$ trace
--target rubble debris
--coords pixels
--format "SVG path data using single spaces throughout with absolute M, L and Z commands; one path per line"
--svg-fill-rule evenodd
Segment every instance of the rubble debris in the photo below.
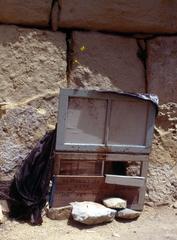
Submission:
M 101 224 L 102 223 L 110 222 L 114 219 L 116 214 L 116 210 L 110 209 L 100 204 L 93 202 L 86 201 L 82 202 L 73 202 L 69 204 L 71 204 L 73 208 L 72 211 L 72 215 L 73 219 L 79 222 L 83 223 L 87 225 Z

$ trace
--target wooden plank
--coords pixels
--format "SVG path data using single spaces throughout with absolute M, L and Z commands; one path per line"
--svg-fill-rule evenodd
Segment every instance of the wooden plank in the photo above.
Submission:
M 146 186 L 140 188 L 140 192 L 139 196 L 138 205 L 142 208 L 143 208 L 145 199 Z M 148 164 L 150 163 L 146 162 L 142 162 L 141 165 L 141 169 L 140 173 L 141 171 L 141 176 L 145 177 L 146 180 L 148 169 Z
M 151 148 L 153 135 L 154 130 L 155 120 L 156 110 L 153 105 L 149 103 L 147 117 L 147 121 L 146 132 L 147 130 L 146 139 L 146 146 L 150 147 L 149 148 L 149 149 Z
M 128 206 L 130 209 L 133 204 L 138 204 L 139 189 L 135 187 L 123 187 L 118 185 L 110 184 L 105 183 L 105 178 L 101 176 L 97 177 L 93 176 L 88 177 L 86 176 L 55 176 L 54 178 L 53 191 L 51 200 L 50 205 L 53 207 L 57 207 L 64 206 L 68 204 L 73 201 L 93 201 L 101 203 L 104 198 L 113 197 L 120 197 L 127 200 Z
M 57 119 L 58 124 L 57 128 L 56 141 L 56 149 L 62 148 L 64 141 L 65 131 L 65 127 L 67 116 L 68 100 L 68 96 L 65 95 L 62 89 L 60 90 L 59 101 L 59 113 Z
M 145 184 L 145 179 L 144 177 L 126 176 L 116 175 L 112 175 L 106 174 L 105 183 L 112 184 L 113 184 L 119 185 L 126 186 L 143 187 Z
M 86 161 L 92 160 L 103 161 L 101 160 L 108 161 L 144 161 L 148 161 L 149 156 L 146 154 L 117 154 L 119 153 L 115 154 L 109 153 L 108 154 L 103 152 L 104 153 L 91 153 L 83 152 L 85 153 L 75 152 L 55 152 L 55 161 L 57 161 L 61 159 L 65 160 L 69 159 L 70 160 L 84 160 L 82 161 L 88 160 Z
M 54 174 L 57 175 L 83 175 L 94 176 L 92 175 L 98 176 L 96 175 L 101 176 L 102 174 L 102 167 L 103 169 L 102 163 L 101 161 L 91 160 L 90 161 L 84 160 L 86 161 L 80 160 L 72 160 L 66 159 L 68 160 L 63 160 L 55 161 L 54 166 Z

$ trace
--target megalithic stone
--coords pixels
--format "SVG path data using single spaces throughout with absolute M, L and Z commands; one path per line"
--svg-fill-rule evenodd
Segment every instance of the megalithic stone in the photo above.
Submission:
M 61 11 L 59 25 L 62 28 L 73 28 L 80 29 L 97 30 L 101 30 L 115 32 L 121 32 L 156 33 L 177 33 L 177 1 L 148 0 L 111 0 L 107 1 L 103 0 L 86 0 L 88 1 L 80 0 L 58 0 L 61 8 Z
M 42 26 L 46 27 L 49 26 L 51 9 L 52 5 L 52 0 L 4 0 L 0 0 L 0 23 L 11 24 L 15 24 L 31 26 Z

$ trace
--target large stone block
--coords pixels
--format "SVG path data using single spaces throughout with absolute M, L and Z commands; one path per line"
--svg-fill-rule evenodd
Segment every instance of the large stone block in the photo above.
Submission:
M 59 32 L 55 33 L 45 31 L 30 29 L 25 29 L 13 26 L 0 25 L 0 51 L 1 55 L 0 62 L 0 102 L 26 101 L 28 98 L 32 98 L 42 94 L 42 95 L 49 91 L 56 91 L 62 83 L 66 82 L 66 51 L 65 34 Z
M 0 50 L 1 54 L 0 63 L 0 104 L 0 131 L 0 179 L 10 179 L 16 169 L 38 140 L 44 135 L 46 130 L 54 127 L 56 122 L 57 108 L 57 97 L 60 86 L 66 87 L 66 50 L 65 35 L 62 33 L 53 33 L 46 31 L 35 30 L 6 26 L 0 26 Z
M 57 97 L 52 95 L 42 97 L 43 98 L 32 101 L 26 105 L 12 109 L 7 110 L 0 120 L 0 175 L 0 180 L 10 180 L 17 168 L 22 162 L 40 138 L 42 138 L 46 131 L 50 129 L 55 127 L 56 122 L 57 108 Z
M 24 0 L 26 1 L 20 0 L 1 0 L 0 3 L 0 23 L 16 24 L 34 26 L 49 26 L 51 8 L 52 4 L 52 0 L 36 0 L 38 1 L 30 0 Z
M 91 88 L 114 89 L 120 89 L 131 92 L 145 92 L 145 86 L 144 67 L 142 62 L 137 56 L 139 49 L 136 40 L 132 38 L 122 37 L 118 36 L 99 33 L 89 32 L 73 32 L 73 60 L 70 73 L 70 86 L 75 87 Z
M 81 0 L 59 0 L 61 8 L 61 14 L 59 20 L 59 27 L 76 28 L 98 30 L 102 30 L 118 32 L 130 32 L 153 33 L 173 33 L 177 32 L 177 1 L 159 0 L 119 0 L 111 0 L 107 1 L 103 0 L 89 0 L 85 1 Z
M 148 54 L 147 69 L 148 89 L 149 93 L 153 93 L 158 95 L 160 99 L 160 103 L 175 102 L 177 102 L 177 96 L 176 92 L 177 86 L 177 38 L 176 36 L 174 37 L 158 37 L 152 40 L 148 40 Z

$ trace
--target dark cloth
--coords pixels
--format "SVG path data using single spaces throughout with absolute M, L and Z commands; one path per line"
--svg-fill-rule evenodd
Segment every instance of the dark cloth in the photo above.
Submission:
M 40 140 L 24 161 L 22 166 L 16 174 L 12 182 L 10 189 L 10 197 L 12 201 L 10 203 L 10 216 L 17 219 L 22 220 L 30 220 L 31 218 L 31 223 L 36 225 L 42 223 L 41 212 L 46 203 L 52 171 L 53 163 L 54 150 L 56 137 L 56 129 L 52 131 L 47 133 L 46 133 L 44 137 Z

